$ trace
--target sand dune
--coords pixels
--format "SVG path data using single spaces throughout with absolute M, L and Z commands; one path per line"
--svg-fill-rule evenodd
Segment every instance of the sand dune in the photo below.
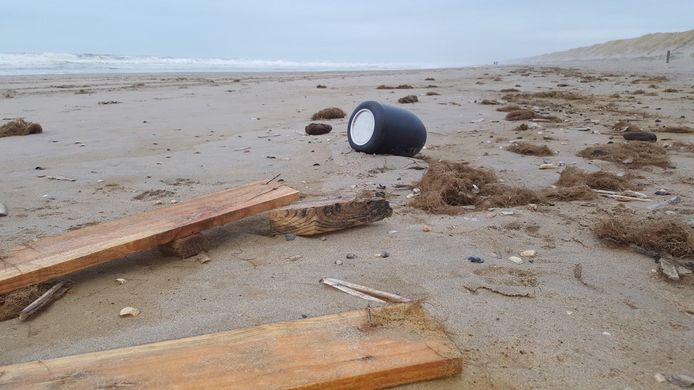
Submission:
M 629 59 L 646 60 L 665 60 L 667 51 L 671 50 L 671 61 L 694 61 L 694 29 L 684 32 L 662 33 L 652 33 L 636 38 L 615 40 L 590 46 L 571 49 L 566 51 L 551 53 L 529 58 L 529 62 L 551 62 L 564 61 Z

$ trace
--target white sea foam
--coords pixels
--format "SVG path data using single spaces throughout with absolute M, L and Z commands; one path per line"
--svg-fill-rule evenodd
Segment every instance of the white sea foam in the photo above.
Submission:
M 93 54 L 45 53 L 30 53 L 6 54 L 0 53 L 0 75 L 64 74 L 95 73 L 197 72 L 259 72 L 304 71 L 357 70 L 401 69 L 417 67 L 412 65 L 392 64 L 323 62 L 303 62 L 278 60 L 233 59 L 215 58 L 185 58 L 142 56 L 128 56 Z

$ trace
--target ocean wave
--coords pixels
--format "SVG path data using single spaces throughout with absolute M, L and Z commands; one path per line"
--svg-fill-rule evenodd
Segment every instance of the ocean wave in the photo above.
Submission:
M 314 71 L 404 69 L 417 67 L 412 65 L 394 64 L 354 63 L 313 61 L 302 62 L 298 61 L 245 59 L 205 58 L 188 58 L 145 56 L 127 56 L 103 54 L 37 53 L 0 53 L 0 75 L 64 74 L 88 73 L 191 72 L 219 72 L 223 71 L 236 72 L 245 72 Z

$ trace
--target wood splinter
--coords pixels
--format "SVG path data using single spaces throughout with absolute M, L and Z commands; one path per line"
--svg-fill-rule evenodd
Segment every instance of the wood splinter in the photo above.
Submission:
M 180 238 L 159 246 L 160 251 L 164 254 L 170 256 L 175 256 L 184 259 L 197 255 L 208 250 L 208 244 L 206 239 L 202 234 L 198 233 L 186 237 Z
M 320 201 L 303 202 L 294 206 L 270 211 L 269 216 L 271 227 L 280 234 L 291 233 L 301 236 L 311 236 L 344 229 L 379 221 L 392 215 L 392 209 L 386 199 L 375 197 L 359 198 L 352 200 L 344 200 L 336 199 Z

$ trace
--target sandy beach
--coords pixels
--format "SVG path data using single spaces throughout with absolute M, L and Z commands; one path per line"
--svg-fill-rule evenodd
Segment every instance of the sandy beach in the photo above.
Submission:
M 370 225 L 312 238 L 287 239 L 272 232 L 265 216 L 252 217 L 205 233 L 211 244 L 209 263 L 164 256 L 158 250 L 140 253 L 72 275 L 74 285 L 69 293 L 30 321 L 0 321 L 0 365 L 58 357 L 365 308 L 367 302 L 317 283 L 321 277 L 329 276 L 423 300 L 425 309 L 440 321 L 463 354 L 464 370 L 458 377 L 406 386 L 413 389 L 529 389 L 533 388 L 650 389 L 658 387 L 654 374 L 691 373 L 694 362 L 694 276 L 669 283 L 651 257 L 596 239 L 591 229 L 599 219 L 626 210 L 654 220 L 671 216 L 691 225 L 694 217 L 694 153 L 669 147 L 670 167 L 634 166 L 576 156 L 578 151 L 592 145 L 624 141 L 611 126 L 626 119 L 645 130 L 668 126 L 694 126 L 694 72 L 688 67 L 591 65 L 579 69 L 511 66 L 406 71 L 297 73 L 36 76 L 0 77 L 0 123 L 19 117 L 42 124 L 42 134 L 0 138 L 0 201 L 9 207 L 9 215 L 0 219 L 0 250 L 84 226 L 129 215 L 277 175 L 307 199 L 354 195 L 363 189 L 385 191 L 394 211 L 392 217 Z M 565 167 L 629 174 L 652 202 L 625 202 L 604 198 L 495 209 L 477 209 L 457 215 L 433 214 L 408 206 L 410 189 L 426 173 L 427 161 L 448 160 L 493 169 L 504 184 L 548 190 Z M 333 105 L 349 113 L 365 99 L 406 107 L 418 115 L 428 128 L 426 149 L 413 158 L 357 153 L 349 147 L 346 131 L 348 118 L 331 120 L 332 133 L 308 137 L 303 130 L 314 112 Z M 498 104 L 479 104 L 484 99 L 505 103 L 503 88 L 523 92 L 564 91 L 588 97 L 584 99 L 535 98 L 530 104 L 561 120 L 557 122 L 507 121 Z M 552 156 L 521 156 L 506 150 L 512 140 L 549 146 Z M 656 132 L 659 146 L 692 142 L 692 134 Z M 507 259 L 531 248 L 538 254 L 518 265 Z M 125 306 L 136 306 L 142 313 L 135 318 L 120 318 L 118 312 Z M 680 201 L 651 211 L 647 207 L 678 195 Z M 412 84 L 409 90 L 377 90 L 380 85 Z M 398 105 L 398 98 L 415 94 L 420 102 Z M 150 190 L 162 190 L 158 196 L 133 199 Z M 468 256 L 482 256 L 483 264 L 468 262 Z M 527 131 L 514 131 L 522 122 L 531 126 Z M 657 189 L 667 189 L 671 196 L 654 195 Z M 47 176 L 68 177 L 75 181 L 51 180 Z M 555 169 L 539 169 L 541 164 L 555 164 Z M 390 257 L 374 256 L 384 250 Z

